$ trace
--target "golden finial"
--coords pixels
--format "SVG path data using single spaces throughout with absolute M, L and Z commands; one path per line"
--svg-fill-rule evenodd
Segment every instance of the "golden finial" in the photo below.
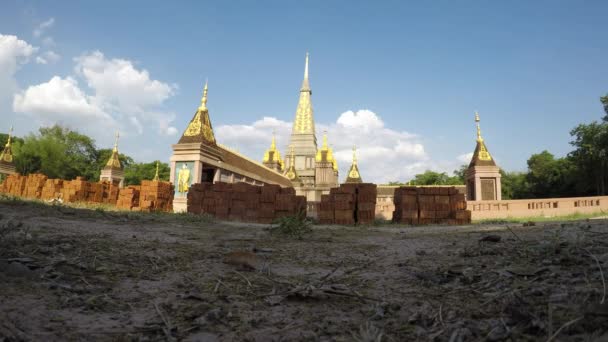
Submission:
M 6 147 L 10 147 L 11 145 L 11 140 L 13 131 L 13 127 L 12 124 L 9 130 L 8 137 L 8 139 L 6 145 Z
M 118 151 L 117 145 L 118 147 L 118 142 L 120 135 L 119 136 L 119 131 L 116 131 L 115 136 L 115 142 L 113 151 L 116 152 Z
M 309 53 L 307 52 L 306 54 L 305 65 L 304 78 L 307 79 L 308 79 L 308 71 L 309 57 Z
M 480 119 L 478 112 L 476 110 L 475 115 L 475 120 L 477 128 L 477 140 L 481 142 L 484 139 L 481 136 L 480 123 L 479 125 Z
M 273 151 L 276 150 L 276 131 L 277 130 L 273 129 L 272 136 L 272 140 L 270 149 Z
M 155 175 L 153 179 L 155 181 L 159 181 L 159 161 L 156 161 L 156 170 Z
M 353 145 L 353 165 L 357 165 L 356 147 L 357 146 Z
M 208 81 L 207 79 L 204 87 L 203 96 L 201 100 L 201 104 L 199 108 L 199 110 L 204 111 L 202 110 L 207 110 L 206 104 L 207 102 L 208 84 Z

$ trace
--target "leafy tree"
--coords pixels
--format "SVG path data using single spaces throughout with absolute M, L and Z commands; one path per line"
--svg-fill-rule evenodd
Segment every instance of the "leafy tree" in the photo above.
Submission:
M 556 159 L 552 154 L 545 150 L 538 154 L 533 154 L 528 160 L 528 171 L 526 178 L 528 185 L 530 197 L 535 198 L 566 197 L 576 195 L 575 181 L 576 169 L 576 164 L 569 159 L 565 158 Z
M 460 185 L 464 184 L 464 183 L 459 176 L 449 176 L 445 173 L 440 173 L 428 170 L 423 173 L 415 175 L 414 179 L 408 184 L 415 185 Z
M 142 180 L 151 180 L 154 178 L 156 170 L 156 162 L 149 163 L 133 163 L 125 167 L 125 181 L 126 185 L 140 185 Z M 170 166 L 166 163 L 159 163 L 159 179 L 165 181 L 169 181 L 170 173 Z
M 590 124 L 581 124 L 574 128 L 570 133 L 574 140 L 570 142 L 576 149 L 569 154 L 569 158 L 577 165 L 578 169 L 576 180 L 577 192 L 582 195 L 604 195 L 607 193 L 608 173 L 608 122 L 593 122 Z M 608 101 L 608 96 L 602 99 Z
M 506 200 L 509 199 L 521 199 L 530 197 L 529 192 L 529 186 L 526 179 L 527 173 L 523 172 L 507 172 L 501 169 L 500 171 L 501 175 L 501 189 L 502 199 Z
M 604 109 L 604 110 L 606 114 L 603 119 L 604 122 L 608 122 L 608 95 L 601 97 L 600 100 L 602 102 Z

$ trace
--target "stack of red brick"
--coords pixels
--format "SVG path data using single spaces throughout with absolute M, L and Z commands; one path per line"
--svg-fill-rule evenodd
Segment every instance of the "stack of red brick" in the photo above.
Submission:
M 41 198 L 42 189 L 47 179 L 46 175 L 38 174 L 31 174 L 26 177 L 25 188 L 22 194 L 23 197 L 28 198 Z
M 47 179 L 42 189 L 40 198 L 43 200 L 49 200 L 59 198 L 62 196 L 61 191 L 63 187 L 63 180 L 57 179 Z
M 343 184 L 338 188 L 332 188 L 329 195 L 322 195 L 321 201 L 319 207 L 318 216 L 320 223 L 327 224 L 338 224 L 343 225 L 366 224 L 373 223 L 375 216 L 375 211 L 377 192 L 376 184 L 364 183 L 359 184 Z
M 126 188 L 120 189 L 117 200 L 116 205 L 117 208 L 124 209 L 132 210 L 135 208 L 139 207 L 140 191 L 140 186 L 130 186 Z
M 6 177 L 1 186 L 0 189 L 1 192 L 7 194 L 20 197 L 23 196 L 25 190 L 26 184 L 26 177 L 18 174 L 13 174 Z
M 456 225 L 467 224 L 471 222 L 471 212 L 466 209 L 466 202 L 464 194 L 459 193 L 455 187 L 401 187 L 395 189 L 394 198 L 395 210 L 393 214 L 393 222 L 416 225 L 435 224 L 445 224 Z
M 195 184 L 190 187 L 187 200 L 188 212 L 196 214 L 208 214 L 224 220 L 264 223 L 270 223 L 279 217 L 292 216 L 299 214 L 305 215 L 306 207 L 306 200 L 304 196 L 296 196 L 294 188 L 282 188 L 277 185 L 256 186 L 241 182 L 232 184 L 219 182 L 213 184 L 209 183 Z
M 109 181 L 104 181 L 100 183 L 102 186 L 102 200 L 101 198 L 102 203 L 114 205 L 116 204 L 119 194 L 120 189 L 119 187 L 120 181 L 107 182 Z
M 172 211 L 172 205 L 174 194 L 174 187 L 170 182 L 154 181 L 143 180 L 141 183 L 139 199 L 139 206 L 142 211 Z

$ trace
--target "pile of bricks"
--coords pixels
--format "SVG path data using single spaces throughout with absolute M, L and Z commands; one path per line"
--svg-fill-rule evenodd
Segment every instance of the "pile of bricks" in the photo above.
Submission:
M 189 189 L 187 200 L 188 212 L 196 214 L 208 214 L 223 220 L 264 223 L 270 223 L 279 217 L 292 216 L 300 214 L 305 215 L 306 207 L 306 200 L 304 196 L 296 196 L 294 188 L 282 188 L 277 185 L 256 186 L 241 182 L 232 184 L 219 182 L 214 184 L 210 183 L 193 184 Z
M 467 224 L 471 222 L 471 212 L 465 209 L 467 205 L 464 194 L 459 193 L 455 187 L 400 187 L 395 190 L 394 198 L 395 210 L 393 214 L 393 222 L 415 225 L 439 224 L 458 225 Z
M 318 217 L 321 224 L 338 224 L 343 225 L 366 224 L 373 223 L 375 216 L 375 211 L 377 192 L 376 184 L 364 183 L 358 184 L 343 184 L 338 188 L 332 188 L 329 195 L 323 195 L 319 204 Z
M 46 175 L 38 174 L 31 174 L 26 177 L 25 188 L 21 196 L 28 198 L 41 198 L 42 189 L 47 179 Z
M 63 180 L 57 179 L 47 179 L 42 189 L 40 198 L 43 200 L 48 200 L 60 198 L 62 196 L 61 191 L 63 187 Z
M 14 174 L 7 176 L 5 180 L 4 180 L 0 189 L 2 193 L 20 197 L 22 196 L 25 190 L 26 184 L 26 177 L 18 174 Z
M 143 180 L 141 184 L 139 200 L 139 206 L 141 211 L 172 211 L 172 205 L 174 194 L 174 186 L 169 182 Z
M 70 181 L 64 181 L 63 187 L 61 191 L 63 200 L 66 202 L 82 202 L 86 201 L 89 196 L 90 183 L 84 180 L 83 177 L 78 177 L 74 180 Z
M 102 203 L 108 204 L 115 205 L 117 201 L 120 189 L 119 186 L 119 181 L 107 182 L 109 181 L 104 181 L 100 183 L 102 186 L 102 200 L 101 198 Z
M 140 186 L 130 186 L 126 188 L 120 189 L 117 200 L 116 205 L 117 208 L 124 209 L 132 210 L 135 208 L 139 207 L 140 191 Z

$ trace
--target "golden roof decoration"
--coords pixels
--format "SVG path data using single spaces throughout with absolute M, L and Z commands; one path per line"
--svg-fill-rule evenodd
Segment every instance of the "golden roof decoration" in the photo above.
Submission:
M 153 181 L 158 181 L 160 180 L 159 175 L 159 161 L 156 161 L 156 168 L 155 175 L 153 179 Z
M 4 148 L 0 154 L 0 162 L 11 163 L 13 162 L 12 147 L 12 136 L 13 128 L 12 125 L 9 131 L 7 143 L 5 144 Z
M 308 73 L 309 55 L 307 52 L 306 56 L 304 78 L 300 92 L 300 96 L 296 112 L 296 116 L 294 121 L 293 132 L 295 133 L 314 134 L 314 125 L 313 110 L 311 100 L 311 96 L 312 92 L 309 84 Z
M 496 165 L 486 146 L 481 134 L 480 123 L 479 125 L 480 119 L 478 112 L 476 110 L 475 115 L 475 119 L 477 131 L 476 147 L 471 161 L 470 166 L 496 166 Z
M 357 147 L 353 146 L 353 158 L 351 166 L 347 176 L 346 183 L 362 183 L 362 179 L 359 172 L 357 164 L 356 148 Z
M 296 171 L 295 166 L 295 153 L 293 145 L 290 145 L 290 163 L 289 167 L 286 172 L 285 175 L 290 181 L 295 182 L 299 182 L 299 178 Z
M 204 88 L 200 106 L 198 108 L 193 118 L 186 129 L 178 143 L 194 143 L 198 142 L 216 145 L 213 129 L 210 120 L 207 105 L 208 82 L 206 82 Z
M 273 134 L 270 148 L 269 149 L 265 151 L 264 156 L 263 162 L 266 163 L 277 163 L 280 167 L 282 169 L 284 165 L 281 157 L 280 152 L 276 147 L 276 140 L 275 136 L 277 132 L 273 131 Z
M 115 135 L 115 142 L 114 147 L 112 151 L 112 153 L 109 159 L 106 164 L 106 168 L 121 169 L 123 168 L 119 159 L 118 148 L 119 132 L 117 131 Z

